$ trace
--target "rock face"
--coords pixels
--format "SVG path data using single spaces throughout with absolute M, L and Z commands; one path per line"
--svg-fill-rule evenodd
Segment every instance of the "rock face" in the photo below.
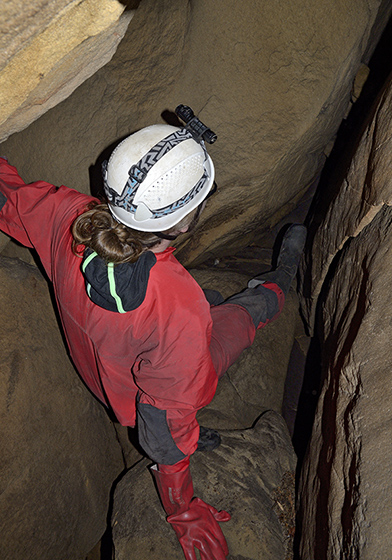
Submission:
M 26 560 L 39 558 L 43 560 L 79 560 L 89 552 L 105 532 L 110 489 L 115 479 L 123 468 L 122 453 L 113 427 L 101 405 L 97 403 L 80 381 L 67 356 L 53 310 L 46 283 L 36 268 L 15 259 L 0 258 L 0 363 L 1 367 L 0 400 L 1 434 L 0 499 L 1 536 L 0 543 L 0 557 L 5 560 Z
M 24 131 L 13 135 L 0 148 L 18 168 L 27 181 L 43 179 L 56 184 L 64 184 L 88 192 L 91 180 L 94 193 L 100 188 L 100 164 L 119 140 L 139 128 L 162 120 L 162 112 L 181 103 L 189 104 L 209 126 L 218 133 L 219 139 L 209 150 L 217 169 L 218 192 L 208 205 L 196 234 L 181 243 L 179 254 L 183 263 L 197 265 L 209 255 L 233 254 L 253 237 L 256 227 L 262 232 L 274 225 L 291 210 L 318 173 L 325 159 L 324 154 L 349 106 L 353 81 L 362 61 L 366 62 L 392 8 L 389 2 L 378 0 L 348 0 L 342 4 L 331 0 L 310 5 L 304 0 L 284 0 L 276 4 L 263 4 L 262 9 L 252 2 L 197 0 L 190 4 L 179 0 L 144 0 L 139 6 L 113 59 L 67 98 Z
M 303 271 L 303 286 L 308 290 L 303 299 L 303 308 L 311 326 L 315 322 L 321 326 L 323 383 L 307 457 L 304 464 L 300 485 L 301 559 L 331 559 L 341 558 L 366 560 L 389 557 L 392 544 L 390 516 L 392 497 L 388 489 L 392 466 L 391 425 L 392 416 L 390 404 L 392 396 L 390 340 L 392 336 L 391 316 L 392 298 L 390 290 L 392 263 L 392 85 L 391 79 L 371 112 L 347 169 L 340 169 L 341 180 L 335 173 L 328 209 L 315 206 L 312 222 L 314 231 L 307 266 Z M 321 313 L 316 313 L 316 304 Z
M 130 11 L 122 15 L 125 6 L 115 0 L 84 0 L 80 1 L 58 0 L 49 3 L 42 0 L 35 0 L 27 5 L 18 1 L 8 2 L 0 15 L 0 142 L 11 134 L 25 128 L 33 121 L 67 97 L 82 83 L 110 60 L 125 32 L 134 12 Z
M 258 421 L 253 429 L 222 432 L 222 445 L 212 452 L 193 454 L 191 468 L 194 484 L 195 494 L 218 509 L 226 509 L 232 516 L 232 520 L 221 525 L 230 550 L 230 560 L 288 560 L 293 557 L 291 551 L 294 532 L 294 479 L 295 459 L 287 429 L 282 418 L 274 412 L 267 412 Z M 115 560 L 160 560 L 165 557 L 174 560 L 183 560 L 184 556 L 172 528 L 165 520 L 165 515 L 154 487 L 147 461 L 143 461 L 129 471 L 117 486 L 115 491 L 112 522 Z

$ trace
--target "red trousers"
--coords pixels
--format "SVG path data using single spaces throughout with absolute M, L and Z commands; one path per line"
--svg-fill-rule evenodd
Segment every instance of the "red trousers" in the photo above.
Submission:
M 210 352 L 215 370 L 220 379 L 227 370 L 238 358 L 243 350 L 251 346 L 255 337 L 256 329 L 251 316 L 245 308 L 237 304 L 224 303 L 216 306 L 211 306 L 210 310 L 213 323 L 212 334 L 210 346 Z M 283 308 L 285 298 L 283 293 L 276 284 L 266 283 L 264 286 L 276 293 L 278 301 L 278 311 L 274 310 L 273 316 L 268 317 L 267 321 L 258 325 L 258 329 L 273 321 L 278 318 Z

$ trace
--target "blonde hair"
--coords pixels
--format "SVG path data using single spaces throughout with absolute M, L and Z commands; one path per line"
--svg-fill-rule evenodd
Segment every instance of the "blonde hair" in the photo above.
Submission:
M 95 251 L 104 261 L 116 264 L 136 261 L 142 253 L 160 243 L 162 238 L 153 232 L 137 231 L 115 220 L 111 213 L 107 204 L 93 201 L 88 207 L 86 211 L 76 218 L 72 225 L 71 231 L 73 236 L 72 247 L 74 254 L 81 257 L 86 246 Z M 193 229 L 199 218 L 201 205 L 186 216 L 177 224 L 161 234 L 174 239 L 184 228 Z

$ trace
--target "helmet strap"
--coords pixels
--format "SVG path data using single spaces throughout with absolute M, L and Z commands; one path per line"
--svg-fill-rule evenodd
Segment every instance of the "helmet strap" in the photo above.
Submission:
M 153 232 L 154 235 L 161 239 L 170 240 L 172 241 L 176 239 L 180 233 L 173 235 L 165 234 L 161 232 Z
M 199 204 L 199 205 L 188 227 L 187 232 L 191 232 L 195 227 L 199 219 L 203 205 L 204 201 Z M 172 241 L 176 239 L 181 233 L 182 232 L 180 232 L 176 234 L 165 234 L 161 232 L 153 232 L 155 233 L 153 234 L 162 239 L 170 240 Z

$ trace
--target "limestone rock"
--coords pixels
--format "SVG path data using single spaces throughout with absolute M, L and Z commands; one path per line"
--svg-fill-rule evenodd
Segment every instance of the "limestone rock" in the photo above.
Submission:
M 233 254 L 255 236 L 255 230 L 262 233 L 290 212 L 319 171 L 324 161 L 324 150 L 333 138 L 342 119 L 347 114 L 353 82 L 364 53 L 370 56 L 369 45 L 374 46 L 376 36 L 370 34 L 382 7 L 386 22 L 392 7 L 386 0 L 348 0 L 341 4 L 330 0 L 309 5 L 305 0 L 284 0 L 276 4 L 266 4 L 260 9 L 252 2 L 197 0 L 191 4 L 178 0 L 144 0 L 138 8 L 112 60 L 67 98 L 24 131 L 10 137 L 0 148 L 18 168 L 27 181 L 43 179 L 55 184 L 64 184 L 88 192 L 91 177 L 94 194 L 100 187 L 100 164 L 119 140 L 139 128 L 162 120 L 161 113 L 181 103 L 189 104 L 218 135 L 218 141 L 209 149 L 217 170 L 218 193 L 210 201 L 195 235 L 180 244 L 179 256 L 185 264 L 195 266 L 211 255 Z M 379 25 L 374 28 L 380 33 L 383 27 Z
M 289 560 L 292 556 L 292 540 L 294 532 L 294 481 L 295 457 L 284 420 L 275 412 L 267 412 L 258 421 L 253 429 L 223 432 L 221 446 L 212 452 L 193 454 L 191 461 L 191 469 L 194 482 L 195 494 L 218 509 L 226 509 L 232 516 L 232 520 L 221 525 L 230 550 L 229 560 Z M 171 526 L 167 523 L 148 468 L 148 461 L 143 461 L 127 472 L 115 489 L 112 522 L 115 560 L 160 560 L 165 557 L 174 560 L 183 560 L 183 553 Z
M 27 6 L 18 2 L 8 2 L 4 11 L 0 15 L 1 45 L 0 58 L 0 140 L 4 140 L 11 134 L 23 129 L 36 119 L 68 96 L 82 83 L 111 59 L 128 26 L 134 12 L 130 11 L 122 16 L 124 6 L 116 0 L 84 0 L 80 1 L 58 0 L 50 3 L 36 0 Z
M 313 329 L 318 297 L 333 260 L 350 239 L 357 236 L 374 218 L 384 205 L 392 205 L 392 188 L 390 172 L 392 161 L 392 87 L 389 81 L 368 119 L 365 128 L 357 142 L 358 145 L 347 168 L 343 164 L 331 178 L 326 194 L 321 196 L 310 220 L 308 241 L 307 258 L 302 261 L 302 280 L 300 286 L 301 304 L 311 330 Z
M 392 417 L 390 404 L 392 396 L 390 340 L 392 336 L 391 308 L 392 300 L 390 287 L 392 264 L 392 163 L 391 154 L 392 118 L 391 114 L 392 84 L 390 80 L 370 115 L 342 181 L 330 187 L 334 195 L 320 220 L 320 206 L 314 209 L 313 223 L 317 228 L 309 257 L 308 284 L 304 273 L 304 285 L 310 285 L 307 302 L 304 297 L 304 307 L 321 327 L 323 384 L 307 455 L 301 476 L 299 513 L 301 537 L 300 555 L 302 559 L 321 558 L 328 560 L 339 558 L 353 558 L 360 560 L 390 557 L 392 528 L 388 513 L 392 507 L 392 497 L 388 490 L 392 465 L 391 425 Z M 320 313 L 316 316 L 314 309 L 317 303 Z
M 5 560 L 78 560 L 89 552 L 105 532 L 111 486 L 123 468 L 122 453 L 112 424 L 103 408 L 91 395 L 79 379 L 68 358 L 52 306 L 47 285 L 37 269 L 18 260 L 1 257 L 0 262 L 0 363 L 1 367 L 0 400 L 1 435 L 0 498 L 1 537 L 0 542 L 0 557 Z
M 390 311 L 392 306 L 389 272 L 392 266 L 392 210 L 385 205 L 375 219 L 354 239 L 343 250 L 323 307 L 323 319 L 325 331 L 323 358 L 325 378 L 314 425 L 310 449 L 302 474 L 301 495 L 302 541 L 301 548 L 302 558 L 320 558 L 332 559 L 342 557 L 362 559 L 389 558 L 392 543 L 391 528 L 388 516 L 379 514 L 392 509 L 392 498 L 387 490 L 392 466 L 391 425 L 392 417 L 389 403 L 392 396 L 390 342 L 392 334 Z

